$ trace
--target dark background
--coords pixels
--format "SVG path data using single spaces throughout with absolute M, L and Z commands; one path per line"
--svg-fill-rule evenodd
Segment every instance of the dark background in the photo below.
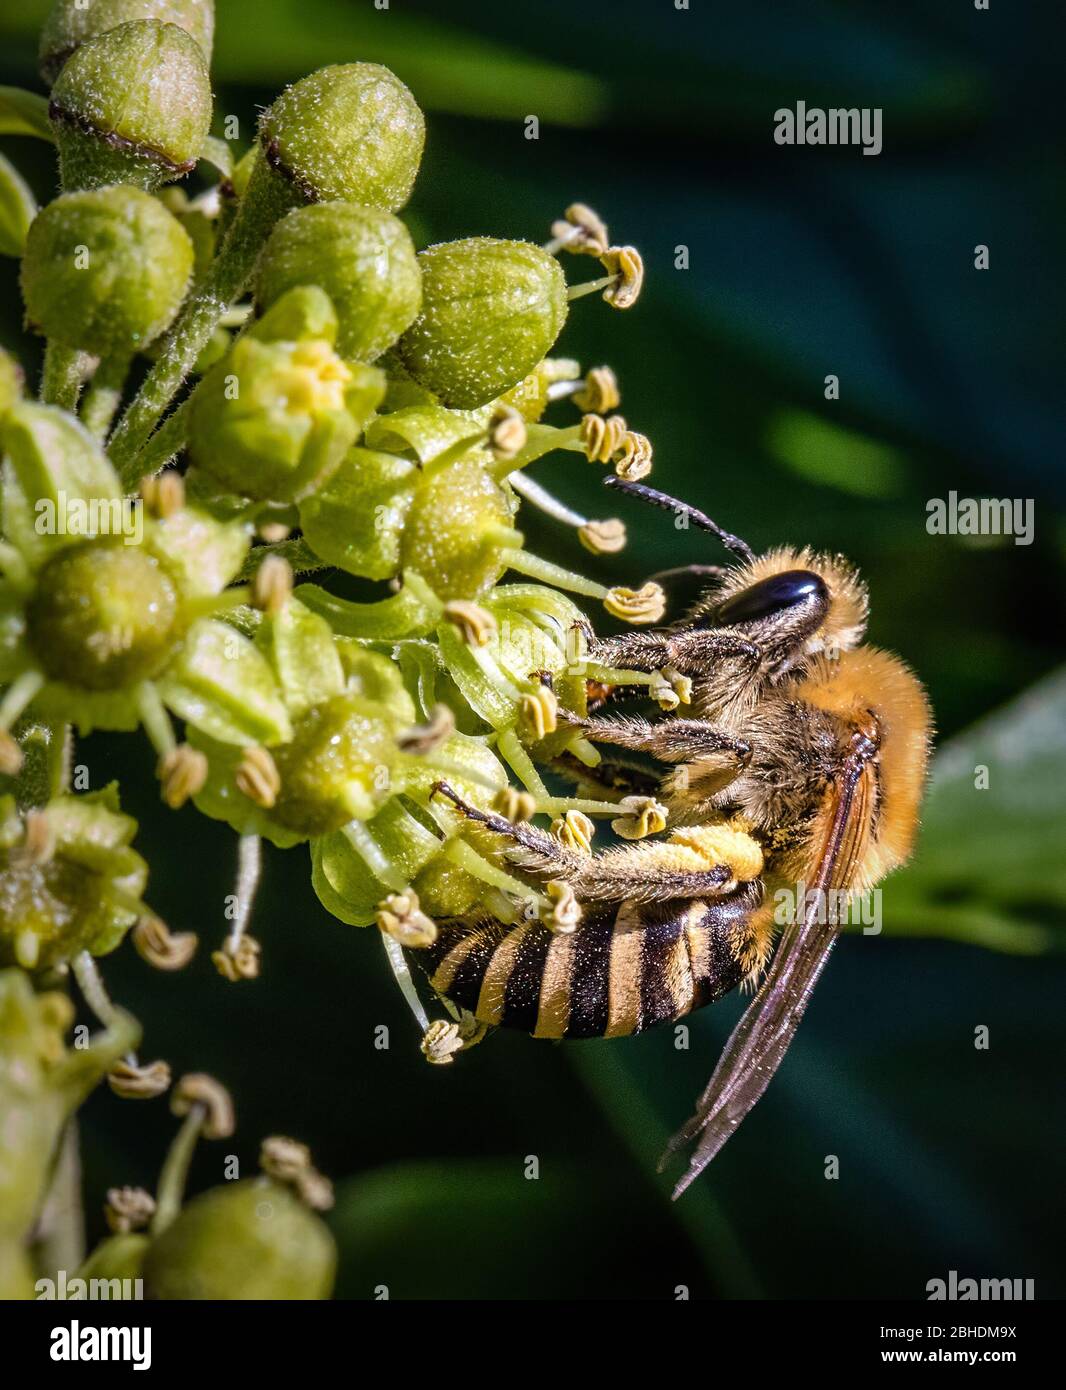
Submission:
M 409 218 L 418 243 L 476 233 L 541 239 L 566 203 L 586 200 L 644 254 L 649 278 L 640 305 L 621 317 L 593 298 L 575 305 L 559 350 L 618 370 L 626 418 L 655 442 L 657 485 L 697 503 L 758 548 L 785 540 L 842 550 L 862 566 L 873 595 L 871 640 L 902 652 L 929 684 L 942 744 L 918 860 L 885 886 L 885 934 L 842 941 L 778 1081 L 705 1178 L 676 1206 L 653 1164 L 666 1134 L 686 1116 L 741 1005 L 733 999 L 693 1019 L 691 1051 L 675 1052 L 671 1030 L 627 1041 L 556 1046 L 500 1033 L 447 1070 L 427 1067 L 374 935 L 333 922 L 311 893 L 306 851 L 271 852 L 253 929 L 265 948 L 261 980 L 229 987 L 207 961 L 231 884 L 235 842 L 222 826 L 159 807 L 146 740 L 93 738 L 78 751 L 95 788 L 118 776 L 152 868 L 151 901 L 173 927 L 202 933 L 201 958 L 181 977 L 154 976 L 127 947 L 104 964 L 112 992 L 146 1022 L 144 1055 L 220 1076 L 238 1100 L 235 1143 L 201 1148 L 193 1188 L 219 1181 L 223 1146 L 252 1167 L 260 1136 L 279 1130 L 305 1139 L 337 1184 L 342 1296 L 541 1298 L 732 1297 L 924 1297 L 927 1280 L 948 1275 L 1035 1278 L 1038 1297 L 1063 1296 L 1062 1045 L 1066 679 L 1054 673 L 1062 658 L 1062 23 L 1051 5 L 756 3 L 560 0 L 508 6 L 483 0 L 347 0 L 220 0 L 215 69 L 219 113 L 240 115 L 245 138 L 279 87 L 321 63 L 367 58 L 394 66 L 426 109 L 430 137 Z M 162 1102 L 132 1105 L 98 1093 L 85 1113 L 84 1152 L 92 1229 L 107 1185 L 152 1182 L 174 1123 Z M 620 582 L 686 559 L 719 559 L 704 537 L 674 533 L 666 516 L 627 514 L 632 541 L 625 555 L 594 563 L 567 534 L 522 513 L 531 549 Z M 772 113 L 801 99 L 810 105 L 883 107 L 884 153 L 776 146 Z M 1036 543 L 927 535 L 926 503 L 948 494 L 1035 499 Z M 23 0 L 0 16 L 0 82 L 36 86 L 33 57 L 43 2 Z M 537 476 L 593 515 L 611 514 L 594 471 L 561 454 Z M 16 263 L 0 264 L 0 338 L 30 359 L 36 345 L 20 341 Z M 51 151 L 27 139 L 2 141 L 44 199 L 51 195 Z M 823 398 L 826 374 L 840 376 L 840 401 Z M 392 1030 L 388 1052 L 372 1047 L 377 1024 Z M 990 247 L 990 270 L 974 270 L 977 244 Z M 525 116 L 539 116 L 540 140 L 524 139 Z M 989 767 L 989 790 L 974 790 L 976 766 Z M 825 1180 L 826 1155 L 839 1157 L 839 1180 Z M 539 1180 L 524 1177 L 526 1155 L 539 1157 Z M 673 268 L 680 244 L 689 247 L 690 269 Z

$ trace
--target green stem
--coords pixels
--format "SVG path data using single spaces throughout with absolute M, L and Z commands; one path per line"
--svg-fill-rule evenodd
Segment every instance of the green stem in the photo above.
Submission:
M 110 443 L 112 462 L 125 476 L 196 361 L 224 313 L 248 285 L 261 247 L 278 219 L 296 203 L 293 190 L 262 156 L 257 159 L 245 194 L 216 259 L 201 286 L 194 291 L 164 340 L 161 354 L 122 417 Z
M 151 1224 L 151 1235 L 158 1236 L 170 1226 L 181 1210 L 190 1164 L 206 1115 L 203 1105 L 193 1104 L 169 1149 L 161 1171 L 156 1194 L 156 1211 Z
M 47 404 L 54 404 L 74 412 L 81 386 L 84 357 L 80 351 L 63 346 L 50 339 L 45 349 L 41 388 L 41 400 Z
M 81 406 L 81 420 L 91 434 L 101 441 L 105 438 L 119 404 L 132 361 L 132 354 L 123 351 L 102 359 L 92 377 Z
M 137 486 L 142 478 L 153 476 L 163 470 L 173 457 L 183 449 L 187 441 L 190 396 L 181 402 L 162 423 L 143 448 L 121 470 L 120 476 L 123 488 L 128 492 Z

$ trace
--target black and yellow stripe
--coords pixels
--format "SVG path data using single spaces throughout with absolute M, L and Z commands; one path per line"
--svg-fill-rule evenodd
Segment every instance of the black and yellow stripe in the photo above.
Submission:
M 508 927 L 494 919 L 443 922 L 435 945 L 415 953 L 434 989 L 488 1024 L 516 1028 L 543 1038 L 625 1036 L 680 1017 L 719 998 L 737 985 L 744 974 L 736 949 L 762 896 L 761 884 L 753 880 L 718 901 L 692 900 L 660 904 L 592 905 L 575 934 L 557 936 L 535 921 Z

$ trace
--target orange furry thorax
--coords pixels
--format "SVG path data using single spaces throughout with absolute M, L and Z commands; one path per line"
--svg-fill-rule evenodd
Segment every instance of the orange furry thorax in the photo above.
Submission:
M 908 859 L 914 840 L 927 767 L 932 726 L 931 710 L 924 688 L 904 662 L 895 655 L 868 645 L 840 653 L 836 659 L 814 658 L 799 684 L 796 694 L 806 702 L 833 715 L 856 728 L 865 729 L 874 717 L 881 741 L 876 766 L 868 775 L 877 777 L 877 802 L 871 801 L 871 821 L 864 851 L 854 870 L 850 887 L 862 892 Z

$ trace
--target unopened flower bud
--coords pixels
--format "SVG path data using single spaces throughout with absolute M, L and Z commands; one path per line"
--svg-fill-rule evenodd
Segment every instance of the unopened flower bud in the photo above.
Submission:
M 532 243 L 472 237 L 431 247 L 419 254 L 423 280 L 423 311 L 400 340 L 399 353 L 413 377 L 451 407 L 474 408 L 492 401 L 530 374 L 555 343 L 567 316 L 566 281 L 556 259 Z
M 154 20 L 175 25 L 185 30 L 197 43 L 208 65 L 211 58 L 215 15 L 213 0 L 56 0 L 42 28 L 38 57 L 40 72 L 46 84 L 51 86 L 70 55 L 86 41 L 128 22 L 140 20 Z
M 368 62 L 326 66 L 288 87 L 264 114 L 260 123 L 260 141 L 268 162 L 304 203 L 348 200 L 390 212 L 406 204 L 419 167 L 424 143 L 424 118 L 408 88 L 388 69 Z
M 145 1258 L 143 1270 L 146 1294 L 155 1300 L 316 1300 L 330 1297 L 336 1266 L 336 1249 L 328 1228 L 294 1189 L 284 1183 L 264 1177 L 221 1184 L 188 1202 L 170 1226 L 153 1240 Z
M 195 165 L 208 133 L 213 108 L 210 81 L 204 57 L 195 39 L 177 25 L 145 20 L 122 24 L 85 42 L 65 64 L 53 87 L 49 111 L 58 146 L 63 187 L 70 190 L 125 183 L 150 191 L 189 172 Z
M 421 305 L 421 273 L 411 237 L 403 223 L 389 212 L 348 202 L 332 202 L 297 208 L 280 221 L 269 238 L 258 263 L 255 297 L 260 307 L 269 307 L 286 291 L 298 285 L 316 284 L 327 293 L 336 310 L 338 322 L 337 350 L 344 358 L 370 363 L 391 347 L 414 320 Z
M 135 187 L 119 186 L 64 194 L 43 209 L 30 226 L 20 273 L 28 324 L 55 342 L 102 357 L 123 352 L 130 355 L 151 343 L 172 321 L 187 291 L 193 267 L 193 244 L 177 219 L 155 198 Z

